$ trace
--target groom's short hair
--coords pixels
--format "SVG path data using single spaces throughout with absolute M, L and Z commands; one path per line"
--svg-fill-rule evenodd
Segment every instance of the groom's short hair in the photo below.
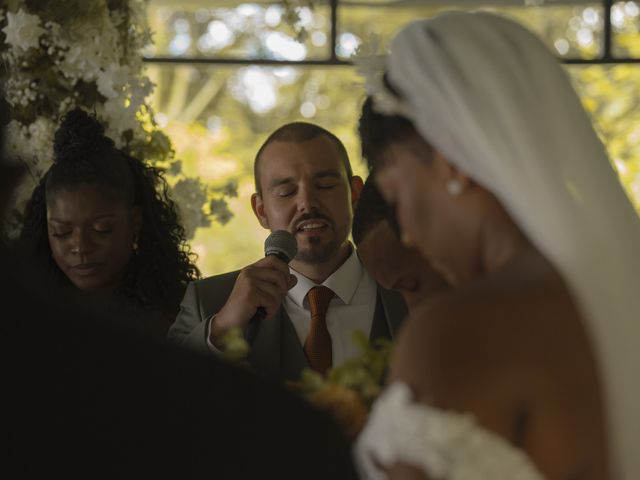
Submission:
M 277 141 L 282 142 L 299 143 L 311 140 L 321 135 L 330 139 L 336 146 L 344 164 L 348 179 L 352 179 L 353 173 L 347 151 L 344 145 L 338 137 L 324 128 L 314 124 L 306 122 L 294 122 L 283 125 L 270 134 L 259 149 L 254 160 L 254 176 L 256 192 L 261 195 L 261 189 L 259 171 L 259 161 L 262 154 L 266 147 L 270 144 Z

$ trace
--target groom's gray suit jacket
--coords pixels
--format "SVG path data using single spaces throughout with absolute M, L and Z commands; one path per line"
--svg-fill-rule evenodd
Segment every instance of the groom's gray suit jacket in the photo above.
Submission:
M 206 354 L 212 354 L 207 339 L 208 320 L 224 306 L 231 292 L 240 270 L 192 282 L 188 287 L 182 301 L 180 311 L 168 334 L 168 340 Z M 255 371 L 263 376 L 277 381 L 288 380 L 299 380 L 301 371 L 308 363 L 294 327 L 282 305 L 272 320 L 260 322 L 258 329 L 251 346 L 249 361 Z M 376 306 L 370 336 L 371 341 L 380 338 L 392 338 L 407 314 L 406 304 L 398 293 L 385 289 L 378 285 Z

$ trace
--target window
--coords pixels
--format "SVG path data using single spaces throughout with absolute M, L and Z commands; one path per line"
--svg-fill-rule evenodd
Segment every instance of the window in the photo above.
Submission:
M 197 229 L 192 245 L 200 256 L 199 265 L 205 276 L 237 269 L 262 257 L 265 233 L 250 210 L 249 196 L 253 193 L 253 160 L 256 150 L 269 133 L 282 124 L 293 120 L 308 120 L 330 129 L 346 143 L 356 174 L 367 175 L 359 154 L 356 125 L 363 94 L 360 81 L 348 59 L 357 46 L 375 33 L 385 44 L 403 25 L 416 18 L 430 16 L 446 9 L 481 9 L 508 15 L 540 35 L 566 64 L 585 105 L 608 148 L 612 161 L 636 206 L 640 210 L 640 31 L 640 4 L 636 2 L 535 0 L 482 2 L 459 0 L 458 4 L 444 1 L 388 0 L 313 1 L 293 14 L 278 2 L 255 1 L 250 3 L 231 0 L 173 2 L 165 0 L 150 0 L 149 20 L 154 33 L 154 48 L 145 53 L 149 74 L 157 86 L 152 101 L 159 123 L 173 141 L 177 158 L 183 162 L 185 173 L 197 176 L 212 189 L 221 188 L 232 179 L 238 183 L 238 196 L 229 202 L 234 217 L 224 225 L 214 221 L 209 227 Z M 186 223 L 197 224 L 198 212 L 189 212 L 187 207 L 183 212 Z

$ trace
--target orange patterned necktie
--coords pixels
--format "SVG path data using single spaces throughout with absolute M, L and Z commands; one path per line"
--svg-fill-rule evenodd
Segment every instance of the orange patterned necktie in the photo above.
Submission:
M 333 291 L 327 287 L 323 286 L 315 286 L 307 294 L 311 315 L 310 329 L 304 345 L 304 351 L 312 369 L 324 375 L 331 366 L 332 362 L 332 349 L 331 338 L 328 331 L 326 323 L 326 312 L 330 302 L 334 295 Z

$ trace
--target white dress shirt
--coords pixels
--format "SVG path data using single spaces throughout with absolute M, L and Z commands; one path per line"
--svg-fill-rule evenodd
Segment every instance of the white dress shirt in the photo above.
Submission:
M 332 290 L 336 294 L 329 305 L 326 316 L 327 326 L 332 342 L 332 366 L 339 366 L 346 360 L 360 354 L 359 348 L 352 341 L 353 331 L 362 330 L 368 337 L 372 326 L 377 296 L 377 287 L 375 282 L 369 274 L 363 267 L 354 248 L 350 256 L 336 271 L 321 284 Z M 290 272 L 297 277 L 298 282 L 287 294 L 283 302 L 285 310 L 292 322 L 302 346 L 308 334 L 310 326 L 310 314 L 308 301 L 306 297 L 309 290 L 318 285 L 290 267 Z

